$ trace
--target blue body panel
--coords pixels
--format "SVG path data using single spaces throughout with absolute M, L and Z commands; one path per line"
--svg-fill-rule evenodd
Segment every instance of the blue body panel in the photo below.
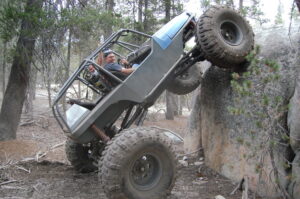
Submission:
M 165 25 L 153 35 L 153 39 L 159 44 L 162 49 L 165 49 L 171 44 L 172 40 L 176 34 L 180 31 L 183 26 L 188 20 L 190 16 L 188 13 L 185 12 L 180 15 L 176 17 L 169 22 Z

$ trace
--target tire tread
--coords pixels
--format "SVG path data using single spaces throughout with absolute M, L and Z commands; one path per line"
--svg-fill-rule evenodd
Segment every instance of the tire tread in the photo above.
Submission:
M 222 68 L 233 68 L 245 61 L 245 56 L 253 49 L 254 45 L 254 34 L 251 27 L 247 21 L 241 16 L 236 12 L 232 9 L 226 6 L 212 6 L 206 11 L 204 13 L 199 19 L 197 23 L 197 33 L 196 42 L 200 49 L 204 52 L 205 58 L 213 64 L 218 66 Z M 243 35 L 249 39 L 249 45 L 247 45 L 240 50 L 234 52 L 230 47 L 223 45 L 221 41 L 216 40 L 217 38 L 214 28 L 216 22 L 215 16 L 219 16 L 218 15 L 223 12 L 232 13 L 237 20 L 242 20 L 246 28 L 247 35 Z

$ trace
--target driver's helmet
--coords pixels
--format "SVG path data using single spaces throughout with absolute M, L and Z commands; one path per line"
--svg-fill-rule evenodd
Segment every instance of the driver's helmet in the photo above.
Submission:
M 104 58 L 105 57 L 106 57 L 110 54 L 114 52 L 110 49 L 107 49 L 103 51 Z

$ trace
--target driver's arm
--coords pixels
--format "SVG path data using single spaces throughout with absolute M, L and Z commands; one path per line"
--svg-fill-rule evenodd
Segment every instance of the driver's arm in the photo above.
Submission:
M 125 74 L 130 74 L 136 69 L 130 68 L 126 68 L 122 67 L 121 72 Z
M 102 66 L 104 60 L 103 59 L 103 52 L 101 51 L 98 56 L 97 60 L 97 64 L 101 66 Z
M 123 67 L 122 66 L 121 72 L 127 75 L 132 73 L 135 69 L 134 69 L 130 67 L 131 68 Z M 121 59 L 120 62 L 123 66 L 129 65 L 129 62 L 125 59 Z

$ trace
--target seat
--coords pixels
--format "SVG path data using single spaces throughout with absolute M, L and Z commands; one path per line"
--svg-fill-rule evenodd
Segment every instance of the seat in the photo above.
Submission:
M 128 62 L 133 63 L 139 64 L 150 54 L 151 50 L 151 40 L 148 40 L 142 44 L 141 47 L 134 51 L 130 53 L 127 57 Z

